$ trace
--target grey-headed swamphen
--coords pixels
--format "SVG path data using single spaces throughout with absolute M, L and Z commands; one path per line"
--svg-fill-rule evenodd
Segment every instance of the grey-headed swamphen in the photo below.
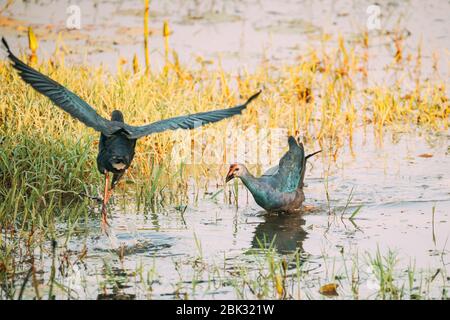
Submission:
M 306 160 L 321 151 L 305 156 L 303 144 L 297 142 L 295 138 L 291 136 L 288 139 L 289 149 L 280 160 L 278 165 L 270 169 L 258 178 L 253 176 L 243 164 L 232 164 L 226 177 L 226 183 L 236 177 L 240 179 L 251 193 L 258 205 L 268 211 L 292 212 L 296 212 L 300 209 L 305 198 L 303 191 L 303 183 L 306 165 Z
M 22 79 L 36 90 L 47 97 L 56 105 L 86 125 L 100 132 L 99 152 L 97 159 L 98 170 L 105 175 L 105 185 L 102 210 L 102 221 L 106 225 L 106 205 L 112 193 L 114 187 L 130 165 L 134 156 L 137 139 L 152 134 L 168 130 L 185 129 L 192 129 L 202 125 L 216 122 L 242 113 L 249 103 L 259 95 L 261 91 L 253 95 L 243 104 L 230 108 L 181 116 L 163 120 L 141 126 L 133 126 L 125 123 L 122 113 L 118 110 L 112 111 L 111 120 L 103 118 L 87 103 L 78 96 L 60 84 L 25 64 L 12 53 L 5 39 L 1 39 L 6 49 L 10 60 Z M 113 174 L 111 186 L 109 180 L 109 173 Z

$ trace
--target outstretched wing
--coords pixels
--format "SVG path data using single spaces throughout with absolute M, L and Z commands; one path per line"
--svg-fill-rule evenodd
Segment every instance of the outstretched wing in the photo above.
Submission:
M 119 129 L 114 123 L 98 115 L 96 111 L 87 103 L 75 94 L 58 83 L 34 69 L 30 67 L 17 58 L 11 51 L 5 39 L 2 37 L 2 42 L 6 49 L 8 54 L 8 58 L 12 61 L 12 66 L 15 68 L 22 79 L 40 93 L 48 97 L 52 102 L 75 118 L 82 122 L 89 127 L 101 132 L 106 135 L 110 135 Z
M 136 139 L 151 134 L 168 130 L 185 129 L 192 129 L 207 124 L 216 122 L 242 113 L 249 103 L 257 97 L 261 92 L 261 90 L 248 99 L 244 104 L 237 106 L 231 108 L 199 113 L 171 118 L 159 121 L 143 126 L 135 126 L 125 125 L 125 129 L 129 133 L 128 138 Z
M 270 169 L 260 177 L 272 185 L 271 186 L 281 192 L 291 192 L 303 186 L 303 181 L 302 181 L 305 162 L 305 158 L 304 149 L 302 143 L 298 144 L 294 137 L 290 136 L 288 140 L 289 149 L 280 160 L 279 165 Z

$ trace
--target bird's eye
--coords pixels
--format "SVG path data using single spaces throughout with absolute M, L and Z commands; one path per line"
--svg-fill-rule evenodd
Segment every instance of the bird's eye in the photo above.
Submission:
M 235 171 L 239 171 L 239 168 L 236 168 Z

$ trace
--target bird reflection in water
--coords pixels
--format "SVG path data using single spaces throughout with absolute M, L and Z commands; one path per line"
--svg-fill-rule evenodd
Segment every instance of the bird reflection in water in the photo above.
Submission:
M 296 251 L 303 252 L 303 242 L 307 237 L 307 233 L 304 228 L 305 220 L 301 214 L 271 213 L 266 213 L 265 211 L 261 217 L 265 220 L 256 227 L 255 233 L 252 242 L 252 248 L 261 249 L 262 243 L 266 249 L 272 244 L 275 250 L 280 253 L 292 253 Z

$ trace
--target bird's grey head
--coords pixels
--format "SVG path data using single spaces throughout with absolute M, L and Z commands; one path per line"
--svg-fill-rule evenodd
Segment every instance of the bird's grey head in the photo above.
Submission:
M 114 110 L 111 115 L 111 120 L 113 121 L 124 122 L 124 118 L 122 112 L 118 110 Z
M 248 171 L 246 167 L 244 165 L 235 163 L 236 164 L 231 164 L 227 175 L 226 178 L 226 182 L 228 182 L 234 178 L 242 176 L 248 173 Z

